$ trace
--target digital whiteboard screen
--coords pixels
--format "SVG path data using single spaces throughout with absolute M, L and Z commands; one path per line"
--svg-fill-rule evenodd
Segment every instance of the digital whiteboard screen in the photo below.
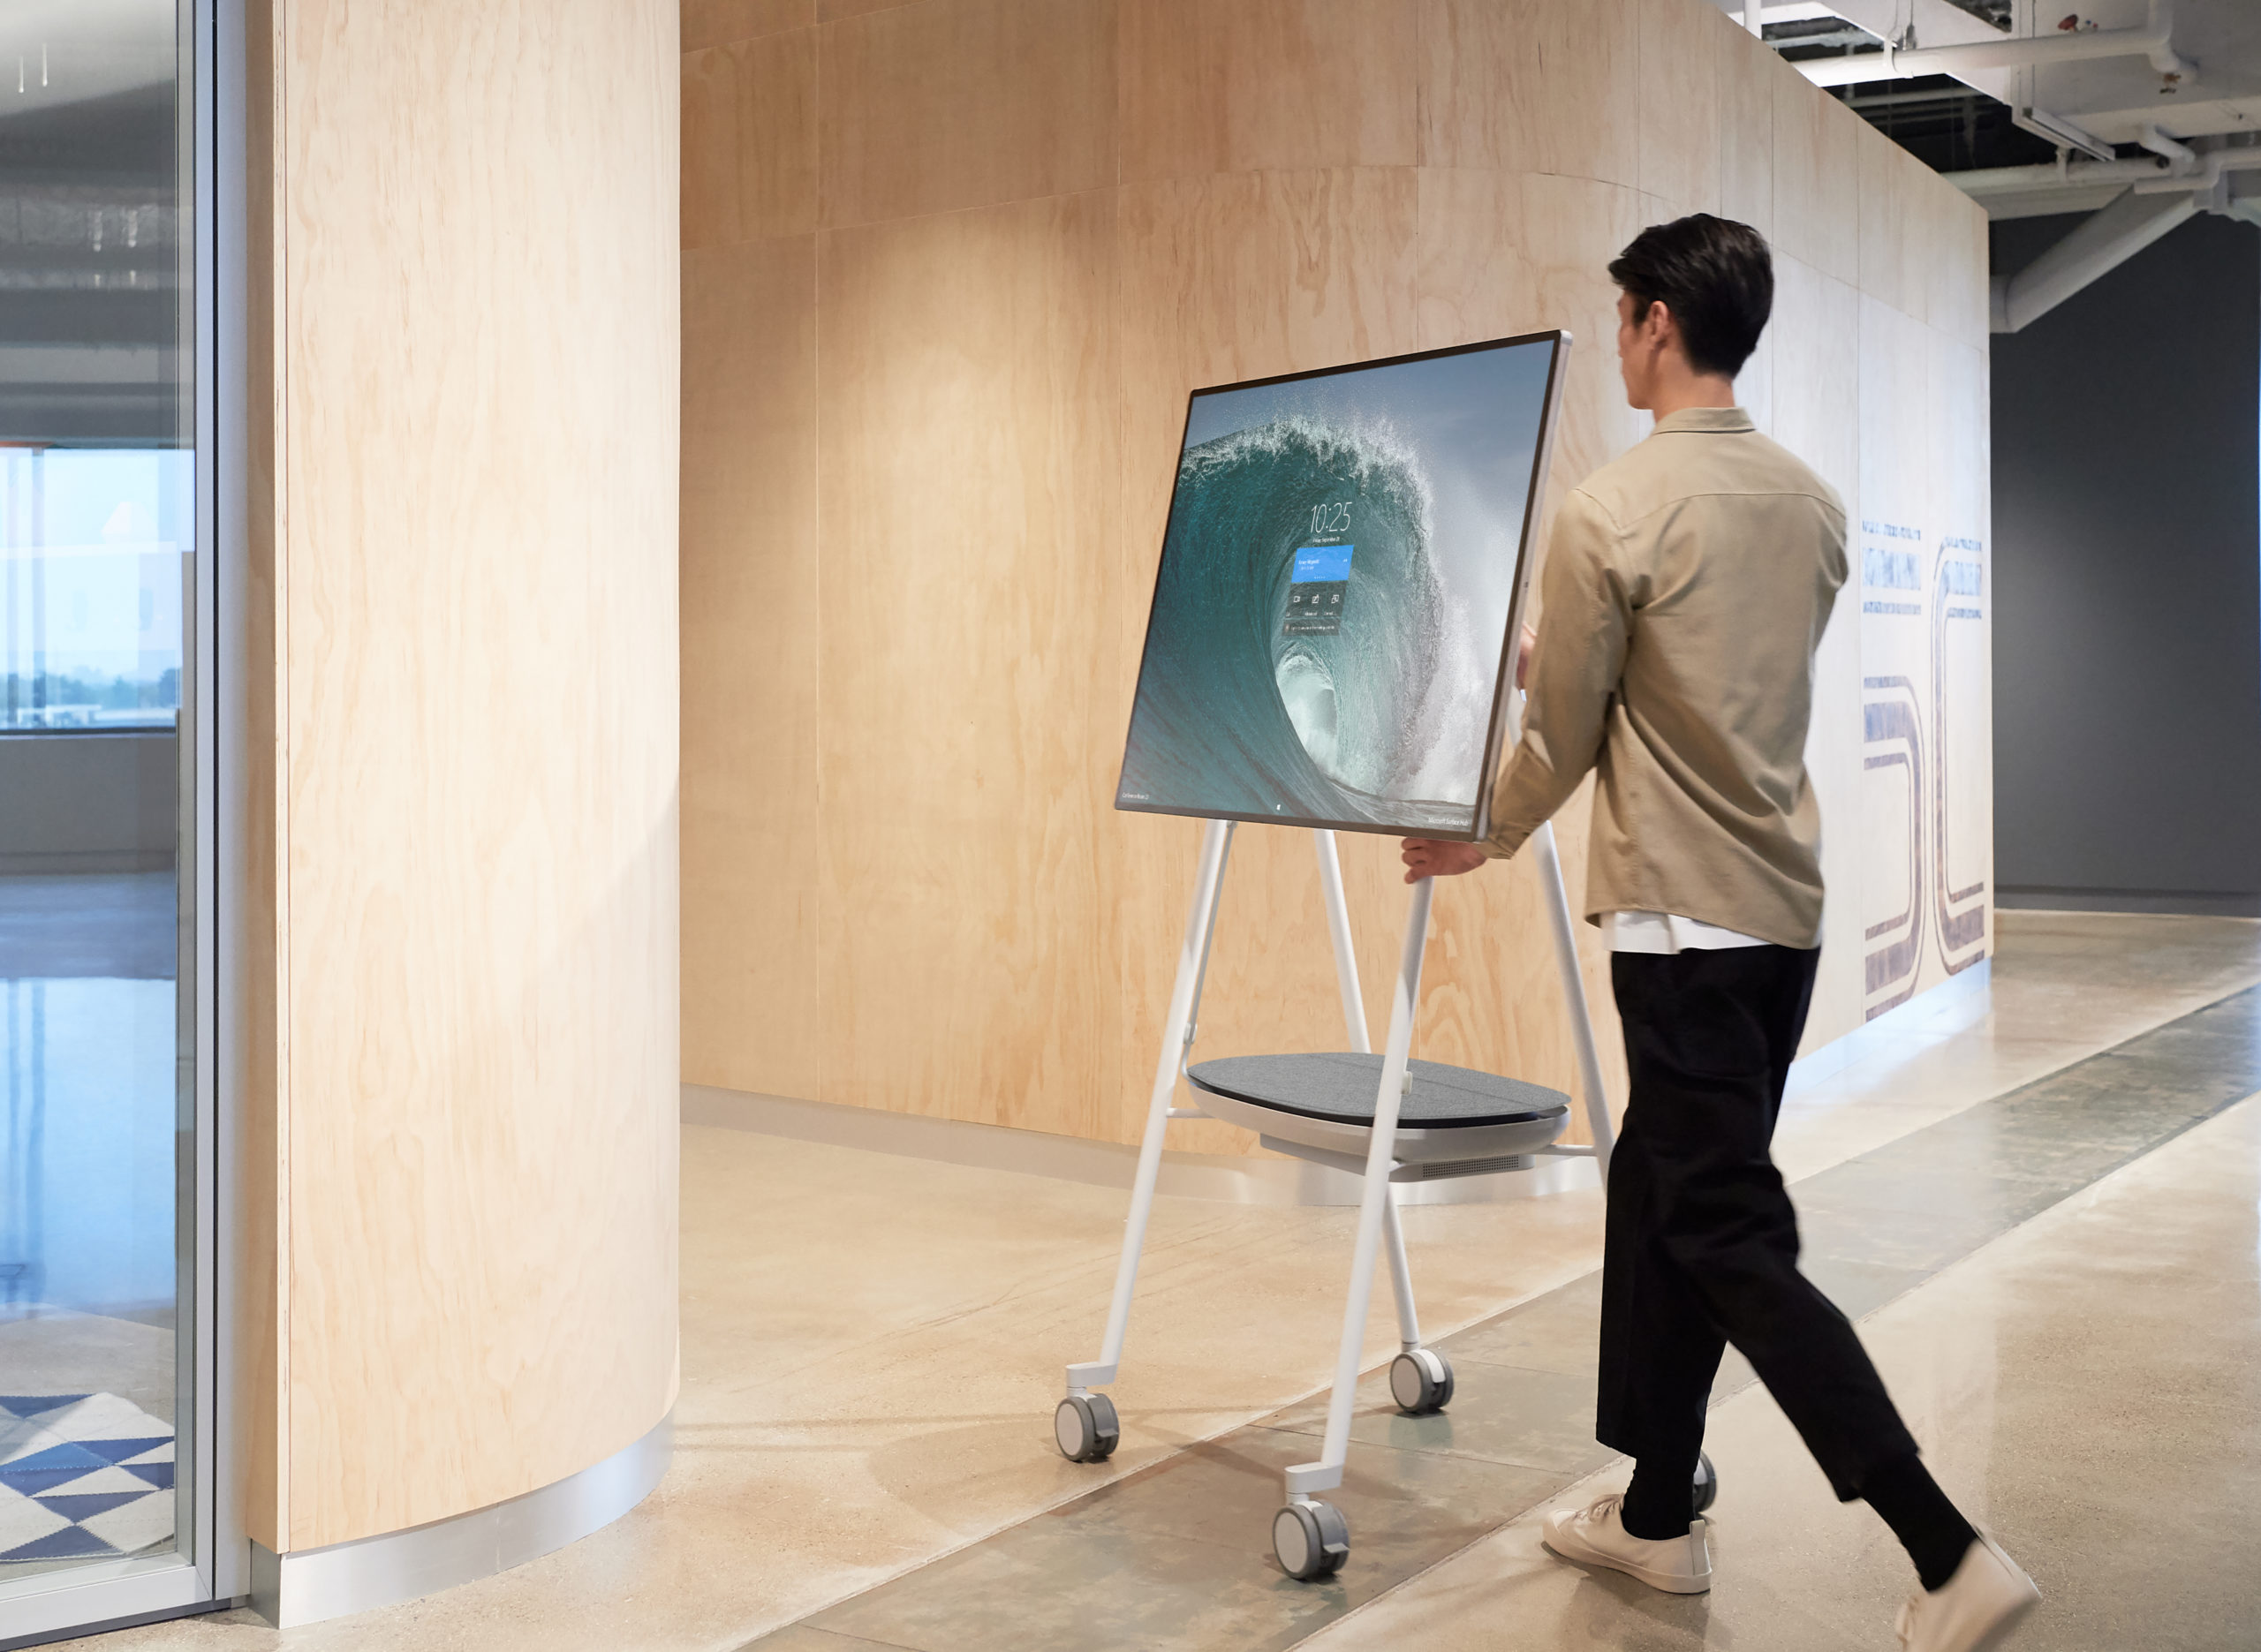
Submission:
M 1547 333 L 1192 393 L 1115 803 L 1124 810 L 1460 839 L 1482 837 L 1525 587 L 1536 501 L 1569 338 Z

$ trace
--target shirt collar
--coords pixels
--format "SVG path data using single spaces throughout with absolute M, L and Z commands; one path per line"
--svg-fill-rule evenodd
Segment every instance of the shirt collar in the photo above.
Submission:
M 1747 433 L 1755 430 L 1755 426 L 1746 411 L 1738 406 L 1728 408 L 1696 408 L 1685 409 L 1656 421 L 1652 434 L 1687 432 L 1704 433 Z

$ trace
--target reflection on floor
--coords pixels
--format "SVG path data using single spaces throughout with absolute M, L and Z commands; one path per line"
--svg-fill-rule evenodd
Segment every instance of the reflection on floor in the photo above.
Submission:
M 2252 1098 L 2067 1200 L 1864 1322 L 1861 1330 L 1942 1483 L 2035 1575 L 2045 1605 L 2012 1643 L 2021 1652 L 2221 1652 L 2261 1643 L 2261 1577 L 2251 1547 L 2261 1521 L 2261 1265 L 2257 1265 L 2257 1202 L 2261 1200 L 2261 1098 Z M 1708 1596 L 1679 1599 L 1555 1561 L 1539 1546 L 1536 1515 L 1519 1520 L 1304 1644 L 1313 1652 L 1408 1648 L 1456 1652 L 1498 1647 L 1510 1622 L 1518 1645 L 1799 1652 L 1896 1648 L 1891 1616 L 1910 1578 L 1899 1548 L 1863 1505 L 1838 1505 L 1777 1407 L 1754 1387 L 1713 1410 L 1709 1447 L 1725 1465 L 1713 1535 L 1717 1581 Z M 1622 1465 L 1566 1492 L 1573 1501 L 1622 1483 Z
M 1456 1572 L 1521 1540 L 1503 1512 L 1600 1462 L 1576 1436 L 1592 1333 L 1585 1277 L 1598 1260 L 1599 1196 L 1412 1211 L 1408 1221 L 1426 1317 L 1439 1331 L 1493 1321 L 1468 1341 L 1452 1452 L 1393 1439 L 1390 1417 L 1368 1415 L 1348 1493 L 1357 1547 L 1337 1603 L 1268 1573 L 1262 1520 L 1286 1454 L 1309 1451 L 1296 1404 L 1327 1378 L 1348 1254 L 1350 1212 L 1161 1203 L 1123 1378 L 1124 1447 L 1103 1471 L 1065 1465 L 1047 1439 L 1061 1364 L 1093 1352 L 1123 1216 L 1119 1192 L 714 1130 L 685 1136 L 684 1384 L 677 1465 L 658 1494 L 615 1528 L 530 1566 L 414 1605 L 277 1635 L 239 1615 L 126 1632 L 96 1644 L 115 1652 L 266 1652 L 266 1648 L 734 1648 L 815 1613 L 839 1628 L 794 1627 L 768 1642 L 780 1649 L 930 1644 L 914 1613 L 921 1592 L 1076 1520 L 1097 1521 L 1088 1538 L 1056 1546 L 1048 1589 L 1104 1575 L 1109 1612 L 1151 1609 L 1142 1626 L 1087 1618 L 1045 1645 L 1285 1645 L 1309 1633 L 1397 1644 L 1387 1614 L 1450 1575 L 1464 1592 L 1434 1607 L 1460 1644 L 1700 1644 L 1702 1611 L 1739 1646 L 1887 1645 L 1900 1565 L 1790 1448 L 1763 1449 L 1772 1402 L 1752 1387 L 1719 1407 L 1724 1584 L 1710 1601 L 1654 1608 L 1577 1573 Z M 1911 1251 L 1851 1256 L 1829 1283 L 1859 1309 L 1897 1296 L 1866 1324 L 1938 1466 L 2056 1592 L 2166 1497 L 2229 1538 L 2252 1528 L 2255 1160 L 2250 1105 L 2160 1150 L 2115 1170 L 2144 1138 L 2078 1136 L 2109 1153 L 2052 1166 L 2024 1158 L 1959 1165 L 1962 1188 L 2007 1234 L 1957 1229 L 1959 1263 Z M 1953 1225 L 1854 1160 L 1932 1128 L 1962 1131 L 1942 1151 L 2010 1151 L 2023 1135 L 2015 1105 L 1969 1110 L 2261 980 L 2261 924 L 2006 914 L 1991 1015 L 1916 1034 L 1803 1096 L 1784 1128 L 1797 1176 L 1843 1166 L 1844 1241 L 1918 1237 Z M 2176 1553 L 2151 1549 L 2104 1573 L 2131 1609 L 2171 1612 L 2187 1594 L 2209 1612 L 2252 1582 L 2235 1569 L 2187 1578 Z M 2091 1063 L 2098 1128 L 2186 1124 L 2201 1102 L 2137 1083 L 2142 1053 Z M 2175 1417 L 2183 1395 L 2224 1461 L 2217 1475 L 2185 1444 L 2122 1482 L 2114 1431 Z M 2196 1627 L 2134 1640 L 2053 1612 L 2034 1628 L 2033 1645 L 2232 1645 Z M 2049 1273 L 2045 1297 L 1977 1287 L 2028 1246 Z M 2159 1059 L 2212 1061 L 2242 1036 L 2209 1025 L 2164 1039 Z M 1015 1595 L 947 1642 L 1004 1647 L 1031 1602 Z M 1447 1561 L 1345 1618 L 1349 1590 L 1410 1575 L 1392 1545 Z M 2029 1429 L 2014 1460 L 1982 1443 L 2013 1414 Z M 1222 1489 L 1175 1506 L 1148 1502 L 1140 1483 Z M 1845 1536 L 1798 1558 L 1804 1530 Z M 2117 1318 L 2149 1285 L 2135 1336 Z M 2059 1450 L 2051 1428 L 2104 1455 Z M 1483 1409 L 1479 1387 L 1515 1400 Z

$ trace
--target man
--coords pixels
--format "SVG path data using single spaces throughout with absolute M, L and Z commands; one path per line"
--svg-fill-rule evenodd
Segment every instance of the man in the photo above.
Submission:
M 1651 437 L 1593 475 L 1562 502 L 1543 578 L 1543 621 L 1529 658 L 1531 698 L 1523 736 L 1495 788 L 1491 838 L 1480 844 L 1407 839 L 1408 879 L 1462 874 L 1515 852 L 1596 770 L 1587 909 L 1607 936 L 1631 1081 L 1630 1102 L 1609 1173 L 1597 1437 L 1636 1459 L 1628 1490 L 1546 1518 L 1546 1542 L 1560 1556 L 1625 1572 L 1662 1590 L 1696 1594 L 1710 1588 L 1709 1543 L 1691 1502 L 1708 1394 L 1725 1342 L 1743 1351 L 1808 1445 L 1841 1500 L 1867 1500 L 1909 1550 L 1922 1583 L 1899 1618 L 1902 1643 L 1916 1652 L 1958 1652 L 1994 1644 L 2039 1598 L 2029 1578 L 1960 1514 L 1930 1476 L 1849 1321 L 1798 1271 L 1796 1216 L 1770 1155 L 1771 1135 L 1816 977 L 1823 901 L 1819 812 L 1804 761 L 1815 652 L 1847 569 L 1842 504 L 1814 472 L 1756 430 L 1734 399 L 1734 380 L 1769 320 L 1773 279 L 1766 242 L 1751 228 L 1703 214 L 1645 230 L 1608 269 L 1619 288 L 1621 369 L 1630 404 L 1657 416 Z

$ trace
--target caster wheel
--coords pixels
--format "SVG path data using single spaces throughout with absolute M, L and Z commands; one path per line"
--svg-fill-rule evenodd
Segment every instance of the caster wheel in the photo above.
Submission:
M 1693 1509 L 1700 1516 L 1712 1505 L 1718 1493 L 1718 1475 L 1708 1455 L 1699 1452 L 1699 1460 L 1695 1474 L 1693 1488 Z
M 1347 1522 L 1335 1506 L 1322 1501 L 1288 1504 L 1276 1513 L 1272 1527 L 1275 1556 L 1283 1570 L 1299 1581 L 1325 1579 L 1339 1570 L 1350 1551 Z
M 1100 1393 L 1085 1396 L 1071 1396 L 1062 1400 L 1055 1412 L 1055 1441 L 1061 1452 L 1073 1462 L 1100 1462 L 1111 1455 L 1120 1440 L 1120 1426 L 1115 1410 L 1110 1399 Z
M 1448 1360 L 1433 1350 L 1424 1347 L 1400 1354 L 1391 1363 L 1389 1380 L 1393 1399 L 1402 1412 L 1414 1416 L 1440 1413 L 1448 1405 L 1455 1390 L 1455 1377 Z

